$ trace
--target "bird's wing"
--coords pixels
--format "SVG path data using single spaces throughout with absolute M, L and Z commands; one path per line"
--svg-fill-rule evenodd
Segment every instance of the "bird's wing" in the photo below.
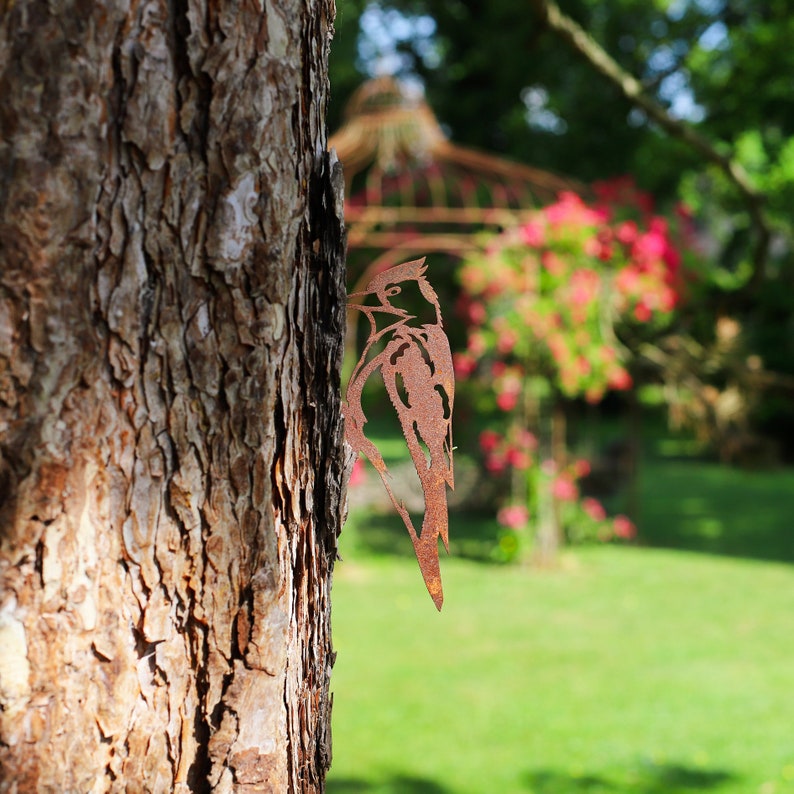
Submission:
M 451 420 L 451 384 L 446 382 L 445 369 L 447 365 L 443 357 L 439 363 L 430 358 L 437 351 L 424 330 L 403 328 L 387 346 L 381 371 L 387 391 L 397 413 L 424 494 L 425 512 L 421 534 L 423 545 L 434 543 L 439 534 L 448 550 L 448 518 L 446 488 L 452 481 Z
M 455 383 L 453 361 L 448 339 L 441 324 L 427 324 L 422 327 L 426 338 L 425 346 L 427 350 L 427 354 L 433 370 L 432 379 L 435 389 L 440 395 L 445 406 L 445 411 L 443 427 L 447 466 L 444 478 L 450 488 L 454 490 L 454 475 L 452 429 L 452 417 L 454 402 Z

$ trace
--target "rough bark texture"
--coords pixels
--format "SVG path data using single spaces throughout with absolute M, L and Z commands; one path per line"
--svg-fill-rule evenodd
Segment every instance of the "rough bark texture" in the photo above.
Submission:
M 344 304 L 338 174 L 325 152 L 326 62 L 333 0 L 0 0 L 0 764 L 0 790 L 22 792 L 321 791 L 329 757 L 328 678 L 332 661 L 328 594 L 340 517 L 342 466 L 339 380 Z

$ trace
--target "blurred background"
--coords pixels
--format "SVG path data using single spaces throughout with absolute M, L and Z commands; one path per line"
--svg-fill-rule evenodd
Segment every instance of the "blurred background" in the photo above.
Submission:
M 512 0 L 402 0 L 386 3 L 339 0 L 331 63 L 330 139 L 345 167 L 349 293 L 361 291 L 373 276 L 392 265 L 425 256 L 450 340 L 457 379 L 453 422 L 456 490 L 450 494 L 450 552 L 441 562 L 446 602 L 440 615 L 426 593 L 409 538 L 374 469 L 363 459 L 356 464 L 334 580 L 334 754 L 329 792 L 604 794 L 794 792 L 794 634 L 794 239 L 790 208 L 794 203 L 794 17 L 786 0 Z M 375 376 L 364 395 L 365 431 L 389 465 L 395 491 L 421 525 L 423 495 L 383 381 Z M 367 341 L 367 321 L 349 311 L 347 375 Z M 435 316 L 426 295 L 405 289 L 399 298 L 420 324 Z

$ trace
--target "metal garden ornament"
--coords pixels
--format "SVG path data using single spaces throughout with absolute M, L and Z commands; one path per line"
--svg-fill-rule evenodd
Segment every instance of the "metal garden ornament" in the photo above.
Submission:
M 351 294 L 349 307 L 362 312 L 370 323 L 370 333 L 361 356 L 351 375 L 346 392 L 345 427 L 346 439 L 356 452 L 365 454 L 378 472 L 393 505 L 401 517 L 410 536 L 426 586 L 437 608 L 441 609 L 443 598 L 438 551 L 439 536 L 448 552 L 448 513 L 446 487 L 454 488 L 451 422 L 454 397 L 454 379 L 452 358 L 449 343 L 443 328 L 438 297 L 424 275 L 426 267 L 424 258 L 395 266 L 375 276 L 363 291 Z M 366 436 L 364 430 L 367 419 L 362 408 L 361 399 L 365 381 L 379 369 L 389 397 L 395 409 L 423 490 L 425 510 L 421 530 L 417 532 L 405 504 L 396 498 L 391 485 L 389 471 L 379 450 Z M 435 310 L 436 322 L 412 324 L 416 317 L 392 302 L 408 282 L 415 282 L 422 296 Z M 374 304 L 363 303 L 369 298 Z

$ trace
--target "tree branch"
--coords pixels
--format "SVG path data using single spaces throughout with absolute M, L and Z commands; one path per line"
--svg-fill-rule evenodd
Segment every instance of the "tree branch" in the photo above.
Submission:
M 624 69 L 576 22 L 562 12 L 553 0 L 528 0 L 545 24 L 587 61 L 597 71 L 616 85 L 625 97 L 673 137 L 677 138 L 696 151 L 708 161 L 717 165 L 739 192 L 750 215 L 756 238 L 752 253 L 753 273 L 745 288 L 751 291 L 755 289 L 763 278 L 768 252 L 771 233 L 764 209 L 765 196 L 754 188 L 744 168 L 731 156 L 721 153 L 713 142 L 684 121 L 673 118 L 667 110 L 644 92 L 642 84 Z

